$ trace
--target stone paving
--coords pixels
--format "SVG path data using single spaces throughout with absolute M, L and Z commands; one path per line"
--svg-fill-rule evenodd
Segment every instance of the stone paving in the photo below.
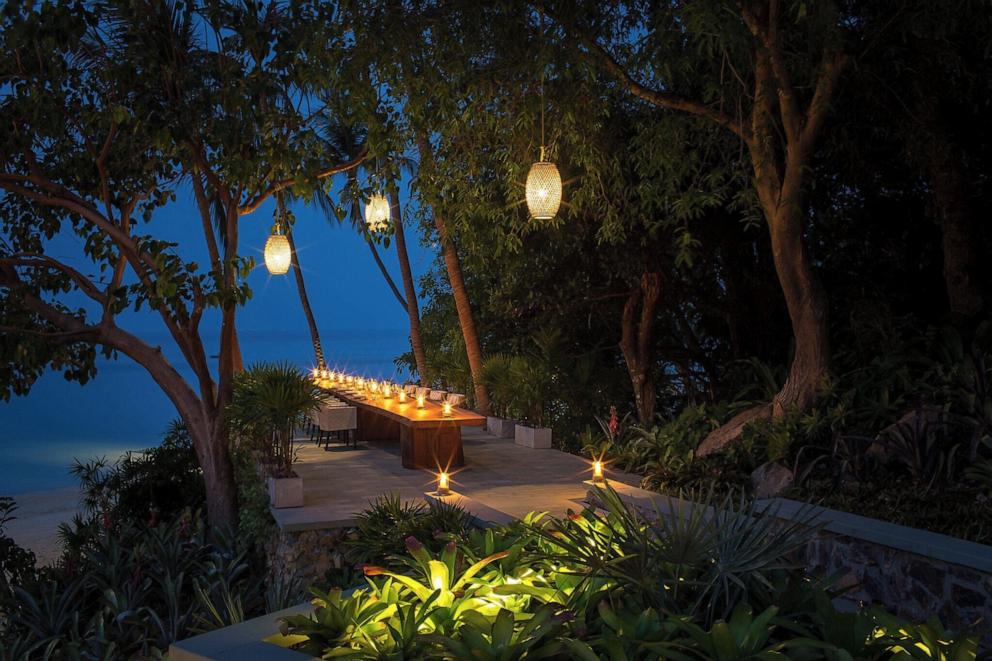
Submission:
M 303 507 L 272 510 L 278 526 L 286 532 L 332 528 L 346 526 L 376 495 L 392 492 L 407 500 L 423 499 L 425 492 L 434 491 L 436 476 L 429 471 L 402 468 L 398 441 L 361 443 L 357 450 L 332 442 L 330 452 L 305 441 L 298 444 L 298 457 L 294 468 L 304 481 L 305 503 Z M 532 449 L 516 445 L 512 439 L 498 438 L 481 430 L 465 428 L 463 438 L 466 466 L 452 473 L 452 490 L 509 517 L 518 518 L 531 511 L 547 511 L 557 515 L 579 508 L 589 488 L 583 481 L 591 476 L 590 463 L 584 458 L 552 449 Z M 607 469 L 607 478 L 614 482 L 638 485 L 639 477 Z

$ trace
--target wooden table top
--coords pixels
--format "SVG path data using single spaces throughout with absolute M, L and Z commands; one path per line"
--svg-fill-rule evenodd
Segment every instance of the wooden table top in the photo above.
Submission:
M 437 427 L 443 424 L 451 424 L 459 426 L 484 426 L 485 416 L 453 406 L 451 416 L 444 416 L 441 404 L 427 401 L 422 409 L 417 408 L 415 398 L 408 396 L 407 402 L 401 404 L 395 395 L 390 399 L 384 400 L 381 396 L 371 400 L 363 398 L 354 392 L 342 389 L 331 388 L 327 391 L 351 405 L 374 411 L 395 420 L 401 424 L 413 427 Z

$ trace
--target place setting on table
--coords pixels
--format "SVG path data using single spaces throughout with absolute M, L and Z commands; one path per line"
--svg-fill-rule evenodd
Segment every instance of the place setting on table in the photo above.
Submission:
M 400 441 L 403 467 L 433 470 L 439 467 L 459 467 L 464 465 L 461 431 L 462 426 L 483 426 L 485 417 L 460 407 L 465 401 L 465 395 L 409 384 L 397 384 L 387 380 L 378 380 L 337 370 L 313 369 L 312 376 L 315 384 L 334 398 L 355 409 L 355 427 L 347 433 L 353 436 L 355 446 L 360 441 Z

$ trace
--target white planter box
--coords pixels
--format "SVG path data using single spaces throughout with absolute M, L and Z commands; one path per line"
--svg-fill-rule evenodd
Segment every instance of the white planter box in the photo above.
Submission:
M 529 427 L 518 423 L 515 427 L 515 444 L 534 449 L 548 449 L 552 447 L 552 430 L 549 428 L 539 428 Z
M 281 508 L 302 507 L 304 504 L 303 477 L 279 478 L 268 477 L 267 482 L 270 502 L 274 508 Z
M 492 434 L 501 438 L 514 438 L 515 421 L 491 416 L 487 416 L 487 430 Z

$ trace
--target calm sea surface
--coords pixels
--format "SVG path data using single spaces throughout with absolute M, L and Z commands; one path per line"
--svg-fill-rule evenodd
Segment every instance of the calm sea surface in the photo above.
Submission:
M 158 444 L 162 431 L 176 415 L 174 407 L 146 372 L 128 359 L 100 363 L 98 376 L 84 386 L 65 381 L 60 373 L 46 373 L 35 385 L 30 395 L 0 404 L 0 495 L 68 486 L 76 483 L 67 471 L 75 458 L 116 457 L 126 450 L 138 450 Z M 402 379 L 405 375 L 393 363 L 394 358 L 409 349 L 406 330 L 324 330 L 321 335 L 328 364 L 379 378 Z M 312 367 L 313 357 L 307 333 L 265 332 L 238 329 L 245 362 L 288 360 L 305 368 Z M 149 334 L 145 339 L 160 343 L 174 365 L 181 365 L 166 341 Z

